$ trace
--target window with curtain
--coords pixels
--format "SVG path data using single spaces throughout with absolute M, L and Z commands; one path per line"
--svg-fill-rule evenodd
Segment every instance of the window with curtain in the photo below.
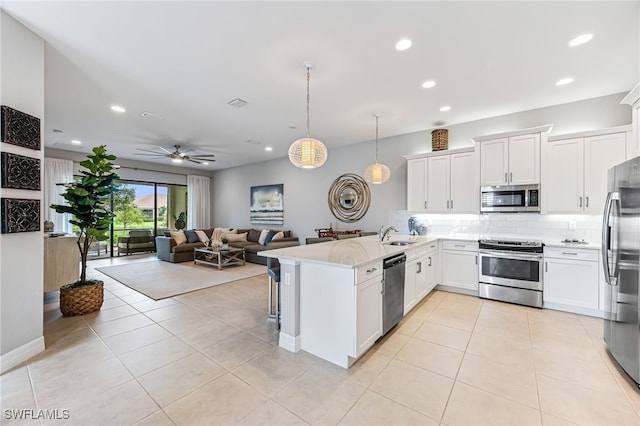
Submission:
M 188 205 L 187 212 L 187 228 L 205 229 L 210 227 L 210 178 L 205 176 L 187 175 L 187 182 Z
M 72 233 L 72 227 L 69 221 L 71 218 L 69 214 L 61 214 L 48 207 L 52 204 L 67 204 L 65 199 L 61 195 L 65 190 L 64 186 L 55 185 L 58 183 L 67 183 L 73 181 L 73 161 L 53 158 L 45 158 L 44 163 L 44 219 L 53 222 L 55 232 L 61 232 Z

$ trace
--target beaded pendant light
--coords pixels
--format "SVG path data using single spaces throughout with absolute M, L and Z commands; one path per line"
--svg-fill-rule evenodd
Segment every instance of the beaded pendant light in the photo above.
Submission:
M 328 155 L 326 147 L 321 141 L 310 137 L 310 92 L 309 88 L 310 74 L 310 70 L 314 65 L 306 61 L 304 65 L 307 70 L 307 96 L 306 100 L 307 126 L 307 136 L 293 142 L 289 148 L 288 155 L 291 163 L 300 168 L 311 169 L 321 167 L 325 162 Z
M 378 163 L 378 124 L 379 116 L 376 114 L 374 114 L 376 121 L 376 147 L 375 164 L 370 165 L 365 169 L 364 174 L 364 178 L 368 183 L 375 184 L 380 184 L 386 182 L 390 177 L 390 169 L 386 165 Z

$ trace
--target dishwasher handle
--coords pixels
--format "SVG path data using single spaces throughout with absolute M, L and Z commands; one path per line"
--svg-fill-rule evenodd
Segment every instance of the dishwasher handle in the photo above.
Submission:
M 396 256 L 384 259 L 383 268 L 384 269 L 388 269 L 399 264 L 407 262 L 406 261 L 406 255 L 403 253 Z

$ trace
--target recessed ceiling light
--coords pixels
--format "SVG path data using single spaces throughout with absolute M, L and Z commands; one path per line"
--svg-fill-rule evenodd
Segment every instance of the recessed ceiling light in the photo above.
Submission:
M 573 82 L 574 80 L 573 78 L 569 77 L 568 78 L 564 78 L 556 82 L 556 86 L 561 86 L 569 84 Z
M 407 49 L 411 47 L 412 43 L 412 41 L 410 39 L 404 38 L 398 41 L 395 46 L 396 50 L 401 51 L 407 50 Z
M 271 151 L 274 149 L 270 146 L 266 146 L 268 147 L 265 147 L 265 151 Z
M 115 112 L 122 113 L 126 112 L 126 109 L 121 106 L 117 105 L 112 105 L 111 108 L 111 110 Z
M 80 145 L 83 143 L 79 140 L 74 140 L 76 139 L 70 141 L 70 142 L 75 145 Z
M 436 82 L 432 80 L 426 80 L 422 85 L 423 88 L 431 88 L 435 86 L 436 84 Z
M 203 161 L 202 164 L 205 165 L 209 165 L 209 162 Z
M 451 107 L 449 106 L 443 106 L 438 109 L 442 112 L 450 111 L 451 109 Z
M 583 34 L 581 35 L 576 37 L 570 41 L 569 46 L 574 47 L 574 46 L 578 46 L 584 44 L 588 42 L 593 38 L 593 34 Z

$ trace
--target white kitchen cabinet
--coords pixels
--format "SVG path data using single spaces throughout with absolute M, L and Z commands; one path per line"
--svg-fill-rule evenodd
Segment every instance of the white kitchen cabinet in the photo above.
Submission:
M 598 257 L 599 251 L 595 249 L 583 249 L 571 247 L 563 248 L 551 248 L 545 247 L 544 254 L 544 288 L 543 295 L 544 307 L 580 313 L 595 313 L 599 308 L 599 269 Z
M 382 285 L 382 275 L 379 274 L 357 285 L 356 306 L 356 339 L 355 357 L 358 357 L 374 344 L 377 339 L 382 335 L 382 299 L 381 295 Z
M 544 175 L 543 208 L 546 213 L 572 213 L 601 214 L 603 209 L 606 196 L 607 174 L 608 169 L 625 160 L 626 144 L 626 133 L 623 128 L 618 128 L 618 132 L 598 134 L 588 133 L 583 137 L 557 137 L 551 138 L 545 151 L 544 160 Z
M 478 291 L 478 242 L 446 240 L 443 242 L 442 257 L 442 285 L 448 287 L 456 288 L 464 290 L 468 293 L 477 295 Z
M 420 300 L 430 293 L 436 286 L 438 282 L 437 275 L 437 269 L 439 264 L 438 247 L 436 242 L 432 244 L 430 244 L 425 255 L 426 265 L 424 266 L 426 269 L 426 278 L 424 282 L 425 286 L 424 289 L 416 285 L 416 290 L 417 296 Z
M 626 158 L 628 159 L 640 156 L 640 83 L 638 83 L 625 97 L 621 102 L 621 104 L 626 104 L 631 106 L 632 116 L 632 129 L 629 136 L 629 140 L 627 146 Z
M 409 311 L 419 303 L 428 293 L 428 275 L 427 258 L 428 248 L 422 246 L 422 248 L 406 252 L 407 258 L 405 266 L 405 280 L 404 303 L 404 315 L 407 315 Z
M 426 211 L 432 213 L 477 213 L 479 209 L 479 193 L 477 155 L 475 149 L 471 147 L 443 153 L 441 152 L 425 154 L 419 158 L 412 158 L 408 160 L 407 203 L 409 211 Z
M 426 211 L 427 207 L 426 183 L 427 179 L 426 176 L 427 164 L 425 158 L 418 158 L 414 159 L 408 160 L 407 165 L 407 210 L 412 211 Z
M 541 147 L 542 135 L 548 133 L 552 127 L 548 125 L 524 130 L 474 138 L 476 142 L 480 143 L 480 186 L 487 186 L 530 184 L 540 184 L 541 162 Z

